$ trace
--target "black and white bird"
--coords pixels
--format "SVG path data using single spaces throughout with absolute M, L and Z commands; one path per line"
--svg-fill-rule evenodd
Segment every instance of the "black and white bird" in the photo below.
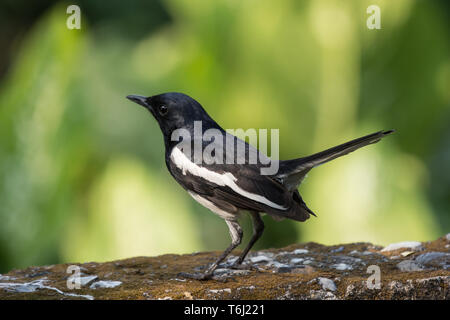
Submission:
M 264 227 L 260 214 L 265 213 L 277 220 L 286 218 L 298 221 L 304 221 L 314 214 L 306 205 L 297 189 L 305 176 L 312 168 L 347 154 L 364 146 L 375 143 L 393 131 L 381 131 L 356 139 L 310 156 L 289 160 L 279 160 L 277 173 L 267 175 L 261 174 L 261 169 L 271 161 L 268 157 L 249 144 L 225 131 L 213 120 L 196 100 L 182 93 L 166 93 L 149 97 L 130 95 L 127 98 L 145 107 L 156 119 L 163 134 L 165 146 L 165 160 L 168 170 L 178 183 L 198 202 L 225 220 L 230 232 L 232 242 L 219 258 L 203 273 L 188 274 L 183 272 L 183 276 L 201 280 L 211 278 L 214 271 L 233 249 L 241 243 L 243 232 L 237 220 L 241 212 L 249 212 L 252 219 L 254 232 L 248 244 L 236 261 L 236 266 L 240 265 L 249 251 L 262 234 Z M 203 134 L 209 130 L 221 134 L 207 140 Z M 185 140 L 184 148 L 180 147 L 180 138 L 183 134 L 189 140 L 187 145 Z M 200 148 L 201 161 L 195 158 L 195 148 Z M 222 153 L 223 158 L 227 157 L 226 161 L 217 161 L 217 153 Z M 201 124 L 201 134 L 195 131 L 196 122 Z M 244 147 L 230 148 L 230 142 Z M 210 153 L 204 152 L 206 148 L 215 151 Z M 250 161 L 255 154 L 258 161 Z

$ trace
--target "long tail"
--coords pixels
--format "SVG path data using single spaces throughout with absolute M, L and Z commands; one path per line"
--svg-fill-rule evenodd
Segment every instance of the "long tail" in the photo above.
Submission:
M 274 177 L 284 184 L 288 189 L 292 191 L 296 189 L 303 179 L 308 171 L 315 167 L 347 154 L 367 145 L 375 143 L 379 141 L 384 137 L 394 132 L 394 130 L 390 130 L 386 131 L 381 131 L 359 138 L 315 154 L 302 158 L 290 160 L 280 161 L 280 165 L 278 173 Z

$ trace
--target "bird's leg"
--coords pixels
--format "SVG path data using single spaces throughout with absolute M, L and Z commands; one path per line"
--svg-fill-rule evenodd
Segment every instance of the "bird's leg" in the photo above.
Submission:
M 242 240 L 243 234 L 242 228 L 236 220 L 225 220 L 229 228 L 230 236 L 231 234 L 232 241 L 230 245 L 214 263 L 209 267 L 205 273 L 196 274 L 182 273 L 178 274 L 181 276 L 198 280 L 206 280 L 212 277 L 214 271 L 218 266 L 230 253 L 234 249 L 240 244 Z
M 261 236 L 263 234 L 264 228 L 264 224 L 258 212 L 251 211 L 250 214 L 252 218 L 253 226 L 253 235 L 249 242 L 247 246 L 241 254 L 238 259 L 233 266 L 235 268 L 241 265 L 242 263 L 249 251 L 256 242 Z

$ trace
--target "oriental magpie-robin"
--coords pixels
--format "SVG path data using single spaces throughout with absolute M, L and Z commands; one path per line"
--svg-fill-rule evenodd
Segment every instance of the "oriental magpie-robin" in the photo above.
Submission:
M 299 221 L 304 221 L 314 214 L 306 205 L 297 189 L 305 176 L 312 168 L 349 153 L 369 144 L 375 143 L 394 130 L 380 131 L 306 157 L 289 160 L 281 160 L 277 162 L 277 172 L 269 174 L 262 174 L 262 170 L 271 160 L 251 145 L 225 131 L 211 118 L 197 101 L 182 93 L 166 93 L 149 97 L 130 95 L 127 98 L 145 107 L 156 119 L 163 134 L 165 146 L 165 160 L 168 170 L 178 183 L 198 202 L 224 219 L 229 229 L 232 240 L 231 244 L 215 262 L 204 273 L 188 274 L 183 272 L 183 276 L 201 280 L 210 278 L 217 267 L 242 240 L 243 232 L 237 220 L 239 214 L 243 211 L 249 212 L 253 221 L 254 233 L 249 243 L 234 264 L 239 266 L 251 248 L 263 233 L 264 227 L 260 214 L 265 212 L 277 220 L 287 218 Z

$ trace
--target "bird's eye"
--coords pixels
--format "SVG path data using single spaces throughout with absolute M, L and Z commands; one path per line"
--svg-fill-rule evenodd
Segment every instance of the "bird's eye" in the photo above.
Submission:
M 160 105 L 158 109 L 160 114 L 163 116 L 166 114 L 167 114 L 168 110 L 168 108 L 164 105 Z

